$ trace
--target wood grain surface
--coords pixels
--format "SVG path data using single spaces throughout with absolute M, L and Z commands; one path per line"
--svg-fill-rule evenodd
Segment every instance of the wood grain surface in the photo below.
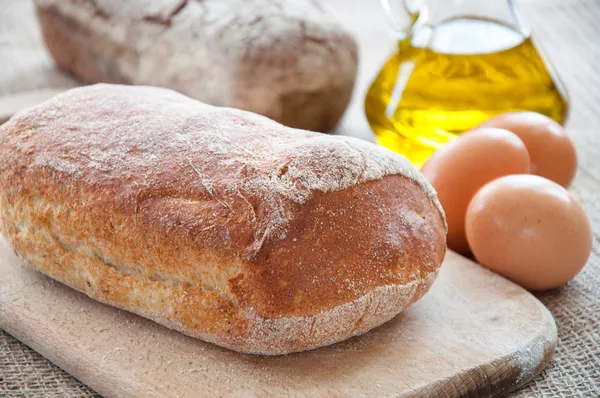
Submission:
M 543 373 L 524 388 L 510 395 L 516 397 L 593 397 L 600 396 L 600 251 L 597 243 L 600 239 L 600 77 L 600 2 L 596 0 L 516 0 L 538 41 L 546 51 L 566 85 L 570 95 L 571 109 L 567 129 L 575 141 L 579 156 L 579 167 L 576 179 L 570 190 L 583 204 L 591 218 L 596 241 L 589 263 L 580 275 L 565 287 L 536 295 L 550 310 L 557 322 L 559 342 L 554 359 Z M 41 88 L 73 87 L 78 83 L 55 67 L 45 51 L 36 25 L 31 1 L 17 0 L 2 0 L 0 10 L 0 96 Z M 357 36 L 361 51 L 360 73 L 352 105 L 338 132 L 372 140 L 372 134 L 365 121 L 362 110 L 364 91 L 393 46 L 392 34 L 380 11 L 379 2 L 375 0 L 326 0 Z M 69 376 L 32 350 L 0 331 L 0 396 L 96 396 L 96 394 Z
M 21 265 L 4 239 L 0 239 L 0 327 L 16 337 L 106 397 L 127 397 L 306 396 L 338 397 L 389 396 L 489 397 L 501 395 L 526 382 L 539 373 L 551 358 L 556 342 L 556 330 L 553 318 L 542 304 L 526 291 L 460 256 L 450 252 L 431 291 L 425 298 L 386 324 L 364 335 L 332 346 L 303 353 L 276 357 L 244 355 L 193 339 L 142 318 L 96 302 L 73 290 Z

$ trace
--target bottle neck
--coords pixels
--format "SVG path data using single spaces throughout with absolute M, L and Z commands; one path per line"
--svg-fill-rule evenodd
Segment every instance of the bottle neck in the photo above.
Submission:
M 439 53 L 471 54 L 496 52 L 517 46 L 525 40 L 530 34 L 522 22 L 512 0 L 421 0 L 419 8 L 413 10 L 413 23 L 408 30 L 401 34 L 400 39 L 408 38 L 412 46 L 418 48 L 428 48 Z
M 411 8 L 416 13 L 414 26 L 425 26 L 434 27 L 442 23 L 458 19 L 479 19 L 492 21 L 506 26 L 520 33 L 524 36 L 529 36 L 529 31 L 521 19 L 515 4 L 515 0 L 413 0 Z

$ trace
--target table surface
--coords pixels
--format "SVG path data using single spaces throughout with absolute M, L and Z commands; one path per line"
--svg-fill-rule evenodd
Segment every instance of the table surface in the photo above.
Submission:
M 585 207 L 592 222 L 595 240 L 591 257 L 583 272 L 565 287 L 536 295 L 554 315 L 558 327 L 559 343 L 554 359 L 543 373 L 519 391 L 512 393 L 512 397 L 540 396 L 545 397 L 600 397 L 600 65 L 600 0 L 522 0 L 517 3 L 538 40 L 566 85 L 570 95 L 571 111 L 567 127 L 575 142 L 579 157 L 578 173 L 570 191 Z M 75 80 L 56 69 L 44 49 L 36 24 L 32 2 L 28 0 L 0 0 L 0 96 L 38 88 L 71 87 L 78 85 Z M 96 396 L 95 393 L 33 351 L 4 332 L 0 331 L 0 396 L 42 396 L 47 397 Z M 373 139 L 360 110 L 365 89 L 390 50 L 389 45 L 391 34 L 382 16 L 376 11 L 379 6 L 377 0 L 328 0 L 357 36 L 361 52 L 361 66 L 356 89 L 357 94 L 340 129 L 366 139 Z M 364 18 L 365 7 L 370 8 L 369 18 Z

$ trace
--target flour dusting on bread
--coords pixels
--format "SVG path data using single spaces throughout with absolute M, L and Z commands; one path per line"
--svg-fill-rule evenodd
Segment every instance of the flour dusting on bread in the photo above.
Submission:
M 355 138 L 328 135 L 299 130 L 291 130 L 285 135 L 280 134 L 281 125 L 265 117 L 233 109 L 212 107 L 166 89 L 138 87 L 134 90 L 127 86 L 112 86 L 110 90 L 101 84 L 90 87 L 75 89 L 57 96 L 43 105 L 44 112 L 37 114 L 28 113 L 28 118 L 41 119 L 63 118 L 59 110 L 67 106 L 79 108 L 66 128 L 72 128 L 77 134 L 66 136 L 64 131 L 56 131 L 66 149 L 85 146 L 86 151 L 74 151 L 61 159 L 45 158 L 43 152 L 37 153 L 38 162 L 62 172 L 68 172 L 101 184 L 115 178 L 118 170 L 135 170 L 137 178 L 123 188 L 128 191 L 153 189 L 158 173 L 165 169 L 160 163 L 166 161 L 176 164 L 178 171 L 193 174 L 209 196 L 214 198 L 226 207 L 233 197 L 245 198 L 247 194 L 258 195 L 267 202 L 269 210 L 264 221 L 255 226 L 254 241 L 247 252 L 255 254 L 266 240 L 285 238 L 287 226 L 293 214 L 288 202 L 303 204 L 316 192 L 340 191 L 351 186 L 395 174 L 405 176 L 419 185 L 438 209 L 443 212 L 434 190 L 421 174 L 403 157 L 388 150 Z M 127 122 L 110 119 L 110 115 L 127 109 Z M 84 123 L 91 134 L 79 134 L 79 127 Z M 143 101 L 139 101 L 139 92 L 151 91 Z M 107 137 L 95 138 L 93 133 L 108 132 Z M 220 178 L 226 171 L 231 174 L 227 178 Z M 95 170 L 89 174 L 83 170 Z M 86 106 L 93 102 L 96 106 Z
M 75 89 L 17 115 L 0 128 L 0 214 L 1 228 L 20 257 L 30 266 L 96 299 L 141 315 L 188 334 L 239 351 L 266 354 L 281 354 L 319 347 L 357 335 L 382 324 L 427 292 L 444 258 L 446 224 L 433 189 L 407 160 L 385 149 L 363 141 L 288 128 L 261 116 L 238 110 L 210 106 L 168 90 L 151 87 L 99 85 Z

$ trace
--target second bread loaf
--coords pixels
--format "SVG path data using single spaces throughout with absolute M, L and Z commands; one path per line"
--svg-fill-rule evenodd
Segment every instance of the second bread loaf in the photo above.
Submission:
M 351 97 L 357 66 L 357 46 L 349 33 L 316 0 L 127 0 L 36 0 L 38 18 L 47 48 L 59 66 L 88 83 L 102 82 L 166 87 L 213 105 L 235 107 L 264 115 L 288 126 L 326 132 L 332 129 L 340 119 Z

